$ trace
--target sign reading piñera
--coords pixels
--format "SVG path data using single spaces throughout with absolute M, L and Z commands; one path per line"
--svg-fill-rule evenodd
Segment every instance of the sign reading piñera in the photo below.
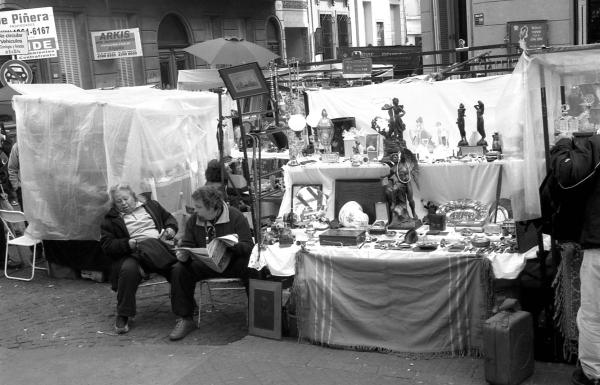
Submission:
M 28 53 L 18 55 L 18 59 L 23 60 L 28 60 L 57 57 L 58 48 L 59 50 L 52 6 L 51 7 L 35 8 L 0 12 L 0 30 L 5 31 L 17 31 L 27 33 L 28 45 Z

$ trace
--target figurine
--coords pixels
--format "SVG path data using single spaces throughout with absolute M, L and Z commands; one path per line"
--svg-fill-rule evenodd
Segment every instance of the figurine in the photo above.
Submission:
M 487 146 L 485 129 L 484 128 L 484 121 L 483 117 L 484 111 L 484 106 L 483 102 L 479 100 L 475 106 L 473 107 L 476 109 L 477 117 L 477 132 L 481 135 L 481 139 L 477 142 L 477 145 L 483 146 Z
M 386 197 L 389 203 L 392 218 L 389 228 L 407 229 L 420 226 L 421 223 L 416 214 L 412 186 L 411 182 L 418 172 L 418 162 L 414 154 L 404 146 L 399 153 L 392 154 L 390 158 L 391 162 L 391 172 L 388 177 L 389 183 L 386 189 Z
M 466 138 L 465 125 L 465 111 L 466 111 L 463 103 L 460 103 L 458 110 L 457 124 L 458 126 L 461 139 L 458 144 L 459 148 L 461 146 L 469 146 L 468 142 Z
M 326 154 L 331 153 L 331 142 L 333 134 L 333 124 L 331 120 L 328 116 L 326 109 L 322 109 L 321 118 L 318 123 L 317 128 L 318 136 L 320 144 L 322 145 L 324 149 Z
M 424 132 L 423 123 L 423 119 L 420 115 L 416 120 L 416 124 L 414 128 L 410 130 L 410 135 L 411 143 L 416 146 L 417 145 L 421 144 L 421 137 L 423 130 Z
M 387 104 L 382 107 L 383 110 L 388 110 L 389 118 L 389 128 L 390 138 L 397 138 L 403 140 L 403 132 L 405 131 L 406 127 L 401 118 L 405 115 L 404 106 L 399 104 L 399 98 L 392 98 L 392 106 Z
M 492 146 L 492 151 L 496 151 L 500 153 L 502 152 L 502 149 L 498 132 L 497 132 L 492 135 L 493 139 Z

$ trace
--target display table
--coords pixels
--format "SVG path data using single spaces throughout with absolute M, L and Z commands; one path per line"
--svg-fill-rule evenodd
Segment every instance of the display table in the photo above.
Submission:
M 383 178 L 389 174 L 389 166 L 379 163 L 366 163 L 357 167 L 353 167 L 349 161 L 344 161 L 337 163 L 325 163 L 320 161 L 297 166 L 291 166 L 287 165 L 283 166 L 285 190 L 278 216 L 281 217 L 285 214 L 291 211 L 292 197 L 292 186 L 295 184 L 318 184 L 322 185 L 322 191 L 329 198 L 326 216 L 330 219 L 334 219 L 335 205 L 333 201 L 335 194 L 335 180 L 348 179 L 372 179 Z
M 522 192 L 522 180 L 524 173 L 524 162 L 520 159 L 509 159 L 490 162 L 448 163 L 420 163 L 416 185 L 413 180 L 413 196 L 416 203 L 418 216 L 422 217 L 427 213 L 420 202 L 430 201 L 442 204 L 449 201 L 461 199 L 474 199 L 486 204 L 492 204 L 495 200 L 499 174 L 502 169 L 502 182 L 500 198 L 511 198 L 514 211 L 518 211 L 519 196 Z
M 259 253 L 255 245 L 248 267 L 259 269 L 266 266 L 273 275 L 280 276 L 294 275 L 294 293 L 298 301 L 297 313 L 300 336 L 316 343 L 337 347 L 386 350 L 429 356 L 460 354 L 477 354 L 481 352 L 481 326 L 487 317 L 492 295 L 490 283 L 493 278 L 515 279 L 523 269 L 527 260 L 536 257 L 537 248 L 533 248 L 525 253 L 491 252 L 482 257 L 477 255 L 477 248 L 454 253 L 442 247 L 430 252 L 420 251 L 416 248 L 405 250 L 377 250 L 372 243 L 350 247 L 321 246 L 310 240 L 305 248 L 295 245 L 281 248 L 277 244 L 268 246 Z M 432 241 L 443 238 L 449 242 L 462 238 L 461 234 L 450 232 L 443 236 L 427 236 Z M 301 229 L 293 229 L 297 239 L 305 242 L 306 236 Z M 427 225 L 418 230 L 421 240 L 425 235 Z M 544 248 L 549 249 L 550 236 L 544 238 Z
M 258 254 L 258 244 L 254 247 L 250 260 L 249 267 L 259 270 L 265 267 L 269 268 L 270 273 L 276 276 L 291 276 L 296 274 L 296 255 L 301 250 L 300 246 L 294 245 L 283 248 L 277 244 L 267 246 Z M 501 279 L 516 279 L 525 266 L 526 261 L 537 257 L 537 246 L 523 253 L 497 252 L 492 252 L 485 254 L 485 258 L 491 263 L 494 278 Z M 368 257 L 373 252 L 377 253 L 382 251 L 374 249 L 373 243 L 367 243 L 360 248 L 354 247 L 341 248 L 352 251 L 355 255 Z M 430 240 L 439 242 L 443 238 L 449 243 L 463 238 L 461 235 L 450 230 L 448 235 L 428 236 Z M 448 252 L 443 247 L 429 253 L 416 252 L 421 259 L 425 255 L 440 257 L 451 255 L 456 255 L 456 253 Z M 409 257 L 416 254 L 410 250 L 404 251 L 387 251 L 387 253 L 400 257 Z M 303 229 L 293 229 L 296 240 L 304 242 L 307 238 Z M 340 249 L 332 246 L 321 246 L 315 244 L 309 246 L 309 249 L 325 250 Z M 417 230 L 420 239 L 424 238 L 429 226 L 423 226 Z M 544 250 L 550 249 L 550 238 L 547 234 L 543 238 Z M 498 235 L 490 239 L 497 241 Z M 474 256 L 476 251 L 472 251 L 469 255 Z M 398 237 L 402 237 L 401 231 Z
M 417 181 L 412 180 L 413 188 L 413 197 L 416 204 L 417 214 L 421 219 L 427 213 L 422 203 L 430 201 L 435 202 L 439 205 L 452 200 L 465 199 L 471 199 L 480 201 L 486 204 L 492 204 L 495 200 L 499 174 L 502 170 L 502 182 L 500 198 L 510 198 L 515 212 L 520 210 L 519 197 L 524 193 L 521 184 L 524 173 L 522 159 L 509 159 L 486 162 L 420 163 Z M 388 166 L 380 163 L 367 163 L 355 168 L 347 161 L 336 163 L 329 163 L 317 162 L 299 166 L 284 166 L 284 183 L 286 187 L 278 215 L 280 217 L 291 211 L 292 193 L 292 184 L 322 184 L 324 193 L 332 200 L 335 195 L 335 179 L 373 179 L 387 177 L 390 171 Z M 328 204 L 327 217 L 334 220 L 335 204 L 331 200 Z
M 489 260 L 469 255 L 457 254 L 412 253 L 400 256 L 395 252 L 376 250 L 354 250 L 347 248 L 319 247 L 314 249 L 300 251 L 297 256 L 297 267 L 294 282 L 294 292 L 297 303 L 296 308 L 300 338 L 328 346 L 361 349 L 390 351 L 420 355 L 427 357 L 446 355 L 479 355 L 482 351 L 482 328 L 484 320 L 489 317 L 491 306 L 491 272 Z

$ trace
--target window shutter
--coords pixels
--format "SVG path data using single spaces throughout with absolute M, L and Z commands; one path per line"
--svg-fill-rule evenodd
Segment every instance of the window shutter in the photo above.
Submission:
M 58 54 L 62 75 L 62 82 L 71 84 L 82 87 L 80 62 L 77 44 L 74 17 L 71 15 L 55 15 L 55 23 L 57 32 L 57 36 L 59 48 Z
M 118 70 L 118 76 L 117 85 L 118 87 L 135 86 L 135 71 L 133 62 L 133 58 L 129 57 L 123 58 L 117 58 L 116 62 Z M 127 18 L 126 16 L 122 16 L 113 18 L 113 25 L 115 29 L 129 29 Z
M 444 0 L 440 0 L 439 3 L 439 30 L 440 49 L 445 50 L 449 49 L 449 22 L 448 3 Z M 450 60 L 449 53 L 445 53 L 441 55 L 442 57 L 442 64 L 446 65 L 450 65 Z

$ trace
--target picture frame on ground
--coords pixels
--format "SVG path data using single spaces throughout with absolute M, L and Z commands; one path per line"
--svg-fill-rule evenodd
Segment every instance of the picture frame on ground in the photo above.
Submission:
M 282 336 L 282 286 L 280 282 L 250 279 L 249 282 L 249 334 L 262 337 L 281 340 Z
M 269 90 L 265 79 L 257 62 L 253 62 L 237 66 L 219 69 L 219 73 L 224 82 L 226 87 L 229 92 L 232 99 L 236 100 L 257 95 L 268 94 Z

